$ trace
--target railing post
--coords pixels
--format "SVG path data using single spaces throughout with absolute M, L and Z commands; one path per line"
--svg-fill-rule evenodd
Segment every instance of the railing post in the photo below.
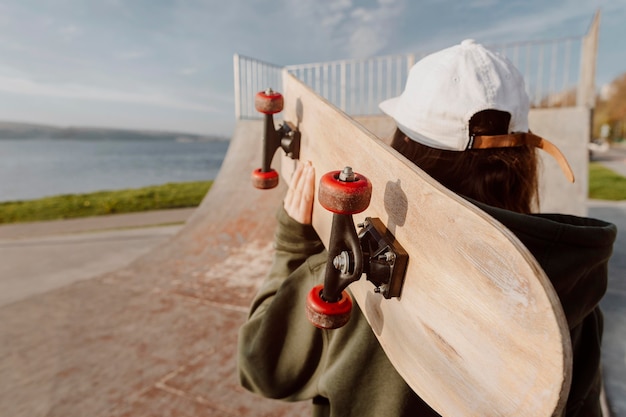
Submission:
M 540 43 L 539 48 L 539 53 L 538 57 L 535 90 L 535 105 L 541 106 L 543 89 L 543 84 L 544 62 L 544 45 Z
M 409 54 L 407 58 L 407 76 L 414 64 L 415 64 L 416 60 L 415 54 Z
M 580 76 L 578 85 L 576 105 L 580 107 L 595 108 L 595 80 L 596 62 L 598 43 L 600 16 L 600 11 L 598 10 L 595 15 L 589 30 L 585 36 L 583 37 L 581 51 Z
M 233 58 L 234 80 L 234 87 L 235 109 L 235 114 L 236 120 L 241 120 L 241 92 L 240 87 L 241 83 L 240 74 L 240 63 L 239 54 L 234 54 Z
M 281 84 L 281 76 L 283 67 L 272 64 L 237 54 L 233 56 L 234 90 L 235 112 L 236 120 L 249 119 L 256 119 L 260 117 L 254 106 L 254 98 L 256 93 L 261 90 L 270 87 L 276 88 L 277 84 Z
M 346 91 L 347 87 L 346 76 L 346 62 L 342 61 L 340 65 L 340 107 L 342 111 L 346 112 Z

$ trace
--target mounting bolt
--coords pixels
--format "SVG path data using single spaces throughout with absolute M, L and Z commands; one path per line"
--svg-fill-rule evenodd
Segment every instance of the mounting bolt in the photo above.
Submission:
M 387 262 L 391 262 L 395 261 L 395 254 L 392 252 L 388 251 L 378 256 L 379 261 L 380 260 L 383 260 Z
M 347 251 L 342 251 L 341 253 L 334 258 L 333 263 L 334 267 L 338 270 L 345 274 L 349 273 L 350 263 L 349 255 Z
M 354 182 L 355 180 L 355 175 L 351 167 L 347 166 L 342 171 L 339 176 L 339 180 L 343 181 L 344 182 Z

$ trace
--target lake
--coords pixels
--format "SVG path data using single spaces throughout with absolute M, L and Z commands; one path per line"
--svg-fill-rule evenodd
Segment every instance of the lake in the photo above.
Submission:
M 176 182 L 211 180 L 216 177 L 229 145 L 229 141 L 182 141 L 173 139 L 138 139 L 134 140 L 106 139 L 56 139 L 38 138 L 34 139 L 0 139 L 0 201 L 28 200 L 52 195 L 132 188 Z

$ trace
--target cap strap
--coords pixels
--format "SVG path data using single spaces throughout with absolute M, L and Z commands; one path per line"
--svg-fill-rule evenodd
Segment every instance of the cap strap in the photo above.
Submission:
M 529 145 L 543 150 L 552 156 L 556 160 L 567 179 L 573 183 L 574 181 L 574 174 L 566 158 L 556 146 L 548 140 L 529 132 L 527 133 L 516 133 L 504 135 L 483 136 L 474 136 L 470 142 L 468 149 L 479 149 L 498 148 L 517 147 L 525 145 Z

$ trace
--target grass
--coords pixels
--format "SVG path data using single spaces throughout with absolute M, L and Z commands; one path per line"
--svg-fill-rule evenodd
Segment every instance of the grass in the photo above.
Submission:
M 589 163 L 589 199 L 612 200 L 617 201 L 626 200 L 626 178 L 605 167 L 599 163 Z
M 163 185 L 116 191 L 105 191 L 82 194 L 72 194 L 49 197 L 33 200 L 8 202 L 0 203 L 0 224 L 74 218 L 112 214 L 136 212 L 152 210 L 191 207 L 197 206 L 211 187 L 212 181 L 169 183 Z

